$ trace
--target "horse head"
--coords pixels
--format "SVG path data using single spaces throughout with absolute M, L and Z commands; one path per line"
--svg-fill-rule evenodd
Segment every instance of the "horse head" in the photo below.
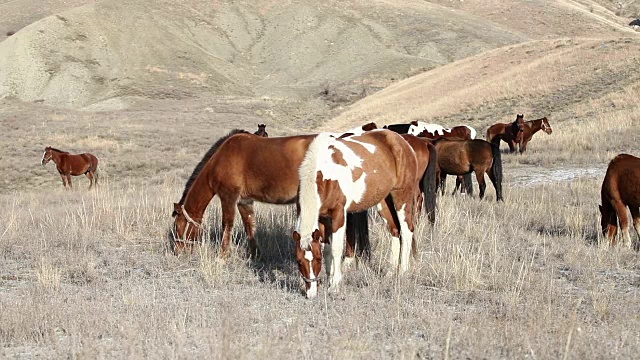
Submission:
M 175 243 L 174 251 L 176 251 L 189 246 L 195 243 L 200 239 L 202 232 L 202 224 L 194 220 L 186 211 L 183 205 L 178 203 L 174 203 L 174 210 L 172 215 L 174 219 L 173 235 Z
M 369 131 L 373 130 L 378 129 L 378 128 L 375 122 L 370 122 L 372 123 L 368 123 L 362 126 L 362 130 L 365 131 Z
M 258 129 L 254 134 L 264 137 L 268 137 L 268 133 L 266 131 L 266 124 L 258 124 Z
M 312 234 L 310 243 L 306 246 L 302 244 L 301 234 L 296 231 L 293 232 L 293 239 L 295 243 L 296 253 L 296 258 L 301 276 L 305 283 L 305 289 L 306 297 L 310 299 L 317 296 L 317 283 L 320 275 L 322 263 L 322 249 L 320 241 L 321 237 L 320 230 L 316 229 Z
M 547 118 L 548 117 L 544 117 L 540 120 L 542 120 L 541 128 L 545 133 L 550 134 L 553 132 L 552 127 L 551 127 Z
M 44 151 L 41 163 L 43 166 L 47 164 L 52 158 L 52 150 L 51 146 L 47 146 Z

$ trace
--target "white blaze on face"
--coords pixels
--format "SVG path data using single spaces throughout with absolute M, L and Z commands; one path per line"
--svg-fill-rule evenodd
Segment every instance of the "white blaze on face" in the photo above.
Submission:
M 42 158 L 41 163 L 44 163 L 46 154 L 46 150 L 45 152 L 44 150 Z
M 310 299 L 315 297 L 316 295 L 317 297 L 317 281 L 312 281 L 316 279 L 316 275 L 314 274 L 313 265 L 312 267 L 313 259 L 313 255 L 312 251 L 306 249 L 304 257 L 309 263 L 309 270 L 310 268 L 309 276 L 309 280 L 313 280 L 308 284 L 310 285 L 309 289 L 307 289 L 306 293 L 306 297 Z

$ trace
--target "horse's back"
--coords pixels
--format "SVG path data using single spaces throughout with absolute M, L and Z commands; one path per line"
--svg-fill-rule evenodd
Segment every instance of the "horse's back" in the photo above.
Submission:
M 619 154 L 609 163 L 602 187 L 603 195 L 611 199 L 617 199 L 621 200 L 627 205 L 636 207 L 640 207 L 640 158 L 627 154 Z
M 222 186 L 239 189 L 242 196 L 246 196 L 256 200 L 271 203 L 287 203 L 295 199 L 299 180 L 298 171 L 310 143 L 317 135 L 305 135 L 285 137 L 261 137 L 251 134 L 242 133 L 233 135 L 226 140 L 216 152 L 206 167 L 209 174 L 215 181 Z

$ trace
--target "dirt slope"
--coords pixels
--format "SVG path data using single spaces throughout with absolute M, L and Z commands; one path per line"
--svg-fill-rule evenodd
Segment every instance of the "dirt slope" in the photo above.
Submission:
M 0 43 L 0 97 L 13 97 L 28 101 L 42 101 L 50 105 L 77 108 L 111 99 L 147 98 L 156 99 L 179 99 L 204 95 L 243 95 L 299 98 L 319 93 L 327 87 L 349 87 L 371 78 L 382 79 L 382 84 L 489 49 L 526 40 L 523 34 L 489 23 L 479 23 L 474 16 L 461 14 L 452 23 L 449 10 L 429 3 L 415 2 L 400 6 L 383 2 L 371 4 L 360 2 L 308 3 L 252 2 L 214 3 L 198 1 L 176 3 L 168 1 L 99 1 L 37 21 Z M 110 100 L 112 106 L 127 106 L 115 100 Z

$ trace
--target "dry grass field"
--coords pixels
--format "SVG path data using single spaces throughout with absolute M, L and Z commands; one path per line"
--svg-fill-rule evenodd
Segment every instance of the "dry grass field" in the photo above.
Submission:
M 640 351 L 640 256 L 625 246 L 611 248 L 600 236 L 598 210 L 600 186 L 608 161 L 621 151 L 640 156 L 640 35 L 624 25 L 638 13 L 637 1 L 382 1 L 307 2 L 105 1 L 0 1 L 0 30 L 0 272 L 0 358 L 166 358 L 170 359 L 343 358 L 544 359 L 635 358 Z M 347 268 L 339 293 L 328 293 L 323 277 L 318 299 L 304 299 L 290 235 L 295 223 L 294 206 L 256 205 L 260 259 L 254 262 L 243 258 L 246 239 L 238 222 L 230 257 L 218 257 L 220 208 L 214 199 L 206 215 L 207 241 L 191 255 L 174 256 L 167 250 L 173 203 L 179 199 L 185 181 L 203 154 L 216 140 L 235 127 L 254 131 L 257 123 L 266 123 L 270 136 L 345 129 L 374 120 L 380 125 L 418 120 L 475 126 L 481 139 L 490 123 L 512 121 L 516 113 L 525 113 L 525 121 L 548 115 L 554 134 L 536 134 L 524 155 L 503 154 L 505 203 L 496 203 L 492 185 L 485 200 L 447 194 L 439 197 L 436 226 L 420 218 L 417 228 L 419 250 L 408 276 L 395 277 L 388 266 L 389 237 L 377 215 L 370 213 L 374 257 Z M 100 158 L 98 189 L 87 191 L 88 179 L 74 176 L 75 191 L 65 191 L 53 164 L 39 165 L 43 148 L 49 145 L 73 152 L 92 152 Z

